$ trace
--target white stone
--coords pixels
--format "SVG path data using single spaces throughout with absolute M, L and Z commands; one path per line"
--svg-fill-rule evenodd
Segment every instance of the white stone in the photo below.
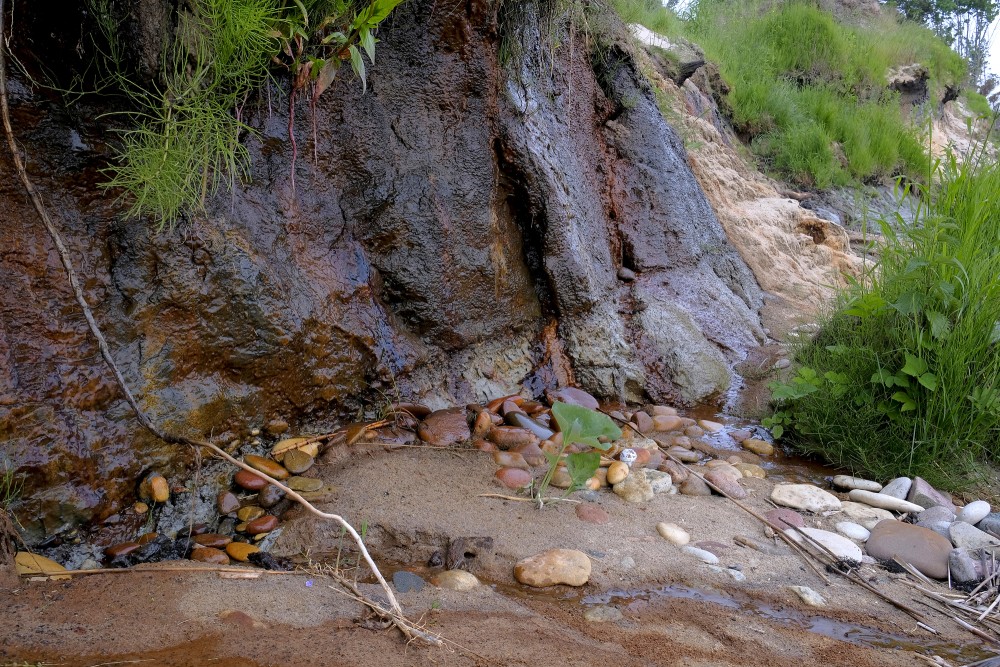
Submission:
M 719 562 L 719 558 L 712 553 L 702 549 L 688 545 L 682 547 L 683 551 L 710 565 L 717 565 Z
M 720 423 L 708 420 L 703 419 L 698 421 L 698 425 L 707 432 L 714 433 L 721 431 L 724 427 L 724 425 Z
M 826 602 L 822 596 L 811 588 L 804 586 L 789 586 L 789 589 L 796 593 L 805 604 L 814 607 L 820 607 L 825 606 Z
M 841 534 L 853 540 L 862 541 L 866 541 L 870 535 L 870 531 L 857 523 L 844 521 L 846 522 L 838 522 L 836 525 L 836 530 Z
M 650 486 L 655 494 L 669 492 L 672 486 L 672 478 L 668 473 L 650 469 L 646 469 L 645 474 Z
M 819 529 L 809 528 L 794 529 L 790 528 L 783 531 L 798 543 L 811 544 L 798 532 L 800 530 L 833 553 L 837 559 L 860 562 L 864 554 L 861 548 L 849 539 L 835 533 Z
M 838 487 L 842 488 L 868 490 L 866 491 L 879 492 L 883 488 L 882 485 L 874 481 L 846 475 L 838 475 L 833 478 L 833 484 Z
M 892 480 L 881 489 L 880 493 L 886 495 L 900 499 L 905 500 L 912 484 L 912 480 L 907 477 L 900 477 Z
M 919 505 L 886 494 L 854 489 L 849 492 L 849 498 L 853 501 L 867 504 L 871 506 L 893 511 L 916 513 L 922 512 L 925 509 Z
M 777 484 L 771 492 L 771 500 L 780 505 L 796 509 L 819 513 L 841 509 L 841 502 L 836 496 L 818 487 L 808 484 Z
M 431 579 L 434 585 L 438 587 L 458 591 L 467 591 L 472 590 L 480 585 L 478 578 L 474 575 L 463 570 L 455 570 L 443 571 Z
M 678 524 L 662 522 L 657 524 L 656 528 L 658 533 L 666 540 L 677 546 L 682 546 L 686 544 L 690 541 L 690 535 L 682 528 Z
M 1000 540 L 969 524 L 964 522 L 957 521 L 952 523 L 949 529 L 949 533 L 952 543 L 958 548 L 964 548 L 970 551 L 981 549 L 989 549 L 996 552 L 996 547 L 1000 547 Z
M 970 503 L 961 509 L 958 513 L 956 520 L 964 522 L 973 525 L 978 523 L 990 513 L 991 509 L 989 502 L 978 500 Z
M 889 511 L 864 504 L 848 501 L 842 502 L 842 513 L 852 521 L 858 523 L 870 531 L 879 522 L 886 519 L 896 519 Z

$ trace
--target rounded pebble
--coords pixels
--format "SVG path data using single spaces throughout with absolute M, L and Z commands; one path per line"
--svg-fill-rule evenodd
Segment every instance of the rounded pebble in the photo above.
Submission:
M 237 512 L 240 508 L 240 501 L 233 492 L 224 491 L 219 494 L 217 498 L 217 506 L 220 514 L 225 515 Z
M 480 584 L 478 578 L 474 575 L 463 570 L 449 570 L 435 575 L 431 580 L 432 584 L 440 588 L 458 591 L 468 591 L 477 588 Z
M 320 490 L 323 486 L 322 480 L 315 478 L 296 476 L 289 478 L 286 482 L 287 486 L 291 489 L 298 492 L 312 492 Z
M 985 518 L 990 513 L 991 509 L 989 502 L 978 500 L 970 503 L 961 509 L 957 515 L 956 520 L 975 525 Z
M 837 532 L 853 540 L 860 541 L 866 541 L 870 536 L 870 531 L 864 527 L 854 522 L 838 522 L 836 525 Z
M 629 469 L 627 465 L 621 461 L 617 461 L 608 466 L 607 479 L 608 484 L 612 485 L 617 484 L 624 480 L 629 474 Z
M 230 542 L 225 547 L 226 554 L 234 560 L 241 562 L 247 562 L 251 554 L 256 553 L 260 551 L 259 547 L 248 543 L 238 542 Z
M 255 469 L 279 481 L 288 478 L 290 474 L 288 470 L 275 461 L 270 459 L 254 455 L 244 455 L 244 462 Z
M 575 511 L 577 516 L 581 521 L 601 525 L 608 523 L 610 520 L 610 516 L 605 510 L 595 503 L 581 503 L 576 506 Z
M 277 517 L 270 515 L 264 515 L 247 523 L 245 531 L 251 535 L 255 535 L 269 532 L 275 529 L 279 524 Z
M 682 547 L 683 551 L 691 555 L 705 563 L 712 565 L 717 565 L 719 561 L 718 557 L 706 550 L 688 545 Z
M 686 531 L 676 524 L 673 523 L 659 522 L 656 527 L 657 531 L 662 537 L 676 546 L 682 546 L 686 544 L 690 541 L 690 536 Z
M 196 544 L 207 547 L 211 547 L 219 549 L 226 547 L 232 540 L 230 537 L 216 533 L 205 533 L 200 535 L 195 536 L 193 540 Z
M 263 508 L 251 505 L 239 509 L 237 513 L 237 518 L 242 522 L 248 522 L 264 515 L 265 512 Z
M 501 485 L 510 489 L 519 489 L 528 486 L 532 480 L 532 475 L 525 470 L 519 468 L 509 467 L 505 467 L 496 471 L 495 476 Z
M 112 559 L 134 552 L 142 546 L 137 542 L 125 542 L 107 547 L 103 553 L 107 558 Z
M 243 470 L 238 470 L 234 476 L 234 482 L 243 489 L 250 491 L 259 491 L 269 484 L 265 479 L 253 473 Z
M 201 562 L 225 565 L 230 563 L 230 560 L 226 553 L 215 548 L 209 547 L 202 547 L 194 549 L 191 553 L 190 559 Z
M 305 451 L 294 449 L 285 453 L 281 463 L 288 471 L 294 475 L 298 475 L 310 469 L 314 463 L 314 458 Z

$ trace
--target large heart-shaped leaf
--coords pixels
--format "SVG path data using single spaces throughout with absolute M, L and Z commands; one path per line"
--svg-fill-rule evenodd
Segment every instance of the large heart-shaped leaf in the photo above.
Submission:
M 584 486 L 589 479 L 594 476 L 600 465 L 600 455 L 596 452 L 582 452 L 568 455 L 566 459 L 566 463 L 567 471 L 572 481 L 571 489 L 575 489 Z
M 559 402 L 555 402 L 552 407 L 552 413 L 559 427 L 565 438 L 572 434 L 572 441 L 563 441 L 567 445 L 578 443 L 602 450 L 606 450 L 611 446 L 607 443 L 602 443 L 597 439 L 603 436 L 611 440 L 619 439 L 623 433 L 608 416 L 585 407 Z

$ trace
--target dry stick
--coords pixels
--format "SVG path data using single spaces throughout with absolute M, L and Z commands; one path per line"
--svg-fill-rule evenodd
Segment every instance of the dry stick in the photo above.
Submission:
M 418 628 L 399 614 L 386 610 L 363 595 L 357 587 L 356 583 L 349 580 L 336 572 L 329 571 L 322 573 L 332 578 L 343 587 L 349 590 L 358 601 L 366 606 L 381 618 L 393 624 L 406 636 L 410 639 L 419 639 L 438 646 L 443 646 L 444 642 L 441 638 Z
M 6 67 L 6 39 L 0 47 L 0 111 L 6 136 L 16 171 L 57 250 L 75 296 L 82 310 L 103 357 L 113 374 L 121 392 L 142 426 L 155 436 L 169 444 L 181 444 L 209 449 L 236 466 L 260 476 L 279 488 L 316 516 L 337 522 L 349 533 L 386 594 L 394 612 L 402 618 L 403 612 L 391 589 L 372 559 L 360 536 L 348 522 L 338 515 L 321 512 L 298 494 L 264 474 L 238 461 L 213 444 L 161 431 L 140 408 L 111 354 L 109 346 L 100 329 L 86 300 L 72 264 L 71 256 L 55 226 L 52 222 L 38 192 L 29 178 L 17 147 L 11 125 L 8 105 Z M 5 0 L 0 0 L 0 39 L 5 34 Z
M 26 577 L 41 576 L 55 577 L 62 576 L 79 576 L 99 574 L 125 574 L 169 572 L 173 573 L 180 572 L 207 572 L 279 575 L 309 575 L 313 573 L 297 570 L 291 571 L 269 570 L 250 568 L 195 566 L 191 567 L 171 566 L 143 567 L 139 566 L 127 568 L 98 568 L 87 570 L 70 570 L 54 571 L 42 570 L 35 572 L 28 572 L 22 575 Z

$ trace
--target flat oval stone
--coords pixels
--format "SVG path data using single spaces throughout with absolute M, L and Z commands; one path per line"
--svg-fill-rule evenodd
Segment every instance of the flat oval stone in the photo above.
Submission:
M 735 478 L 725 470 L 721 468 L 713 468 L 704 475 L 706 481 L 710 483 L 716 487 L 729 497 L 739 500 L 747 497 L 747 491 L 743 489 Z M 740 474 L 738 470 L 735 473 Z
M 912 485 L 912 480 L 907 477 L 900 477 L 892 480 L 883 487 L 880 491 L 881 494 L 888 495 L 902 500 L 906 499 Z
M 501 485 L 510 489 L 519 489 L 530 485 L 532 481 L 532 474 L 526 470 L 519 468 L 505 467 L 496 471 L 495 476 Z
M 477 588 L 480 584 L 479 579 L 467 571 L 455 569 L 442 572 L 431 578 L 431 583 L 440 588 L 458 591 L 468 591 Z
M 681 546 L 681 550 L 693 556 L 699 560 L 710 565 L 717 565 L 719 562 L 719 558 L 714 554 L 706 550 L 689 545 Z
M 243 489 L 250 491 L 258 491 L 265 487 L 268 483 L 264 478 L 244 470 L 239 470 L 234 475 L 234 482 Z
M 419 592 L 425 587 L 425 582 L 423 578 L 416 574 L 403 570 L 399 570 L 392 575 L 393 585 L 399 593 L 406 593 L 411 591 L 415 592 Z
M 871 506 L 893 511 L 916 513 L 922 512 L 925 508 L 919 505 L 884 494 L 857 489 L 853 489 L 848 493 L 849 498 L 853 501 L 867 504 Z
M 586 502 L 576 505 L 575 512 L 577 516 L 581 521 L 601 525 L 608 523 L 610 520 L 610 515 L 602 508 L 598 504 Z
M 796 509 L 818 513 L 841 510 L 841 502 L 836 496 L 818 487 L 808 484 L 778 484 L 773 489 L 770 498 L 777 504 Z
M 452 408 L 443 410 L 438 410 L 431 413 L 418 425 L 417 432 L 421 440 L 433 446 L 445 447 L 470 440 L 472 434 L 467 421 L 465 408 Z
M 273 530 L 277 527 L 279 522 L 276 516 L 270 515 L 264 515 L 247 523 L 245 531 L 251 535 L 255 535 L 269 532 Z
M 230 563 L 229 557 L 222 551 L 218 549 L 210 547 L 200 547 L 195 549 L 191 552 L 190 559 L 196 561 L 215 564 L 226 565 Z
M 723 424 L 714 421 L 702 419 L 697 422 L 700 427 L 705 431 L 711 433 L 716 433 L 723 430 L 724 426 Z
M 791 509 L 787 508 L 777 508 L 767 512 L 765 515 L 769 522 L 781 530 L 785 530 L 792 527 L 805 527 L 804 518 L 798 513 Z
M 761 466 L 749 463 L 739 462 L 733 464 L 733 467 L 740 471 L 743 477 L 762 479 L 765 479 L 767 475 L 765 470 Z
M 539 442 L 540 438 L 526 429 L 513 426 L 497 426 L 490 430 L 487 435 L 487 439 L 495 444 L 502 450 L 520 447 L 533 443 Z
M 739 443 L 742 447 L 760 456 L 771 456 L 774 452 L 774 446 L 765 441 L 755 438 L 748 438 Z
M 242 522 L 246 522 L 251 521 L 265 514 L 264 509 L 258 506 L 249 505 L 251 506 L 242 507 L 237 513 L 237 518 Z
M 669 406 L 655 405 L 651 407 L 651 411 L 654 417 L 657 416 L 677 416 L 678 412 L 676 408 Z
M 274 460 L 254 455 L 244 455 L 244 462 L 253 468 L 279 481 L 289 478 L 290 472 Z
M 217 506 L 220 514 L 225 515 L 238 511 L 240 508 L 240 500 L 231 492 L 225 491 L 218 494 L 217 499 Z
M 679 492 L 684 495 L 693 496 L 710 496 L 712 492 L 706 483 L 701 479 L 694 475 L 690 475 L 687 479 L 682 482 L 679 487 Z
M 285 492 L 276 486 L 269 484 L 259 491 L 256 501 L 262 508 L 270 508 L 280 502 L 285 495 Z
M 207 547 L 221 549 L 233 541 L 230 537 L 216 533 L 205 533 L 200 535 L 195 536 L 193 540 L 196 544 Z
M 594 397 L 585 391 L 574 387 L 565 387 L 551 392 L 547 392 L 547 397 L 552 404 L 557 401 L 577 405 L 594 410 L 599 409 L 599 403 Z
M 159 534 L 155 532 L 151 532 L 143 535 L 139 537 L 137 541 L 139 545 L 144 545 L 155 540 L 159 535 Z
M 518 468 L 522 470 L 530 470 L 530 467 L 524 458 L 523 455 L 517 452 L 501 451 L 495 451 L 492 455 L 494 462 L 499 466 L 503 467 Z
M 846 501 L 842 503 L 842 513 L 852 521 L 861 525 L 870 531 L 881 521 L 887 519 L 894 520 L 894 516 L 889 511 L 864 504 L 850 501 Z
M 291 489 L 298 492 L 314 492 L 319 490 L 323 487 L 323 483 L 321 479 L 315 478 L 296 476 L 292 476 L 286 482 L 287 486 Z
M 655 415 L 652 420 L 653 424 L 653 430 L 659 432 L 668 432 L 676 430 L 681 426 L 681 418 L 675 415 Z
M 690 541 L 690 535 L 681 527 L 674 523 L 661 522 L 656 525 L 656 529 L 660 536 L 676 546 L 682 546 L 686 544 Z
M 230 542 L 225 547 L 226 554 L 232 559 L 239 562 L 247 562 L 251 554 L 261 551 L 257 546 L 249 543 L 241 542 Z
M 833 553 L 838 559 L 857 563 L 861 562 L 864 554 L 859 546 L 842 535 L 819 529 L 811 528 L 801 528 L 797 529 L 788 529 L 783 532 L 800 544 L 809 542 L 798 532 L 801 531 Z
M 295 449 L 304 452 L 314 458 L 318 455 L 318 443 L 314 442 L 303 445 L 311 439 L 307 437 L 296 437 L 283 440 L 275 444 L 271 451 L 272 457 L 276 460 L 280 462 L 288 451 Z
M 851 489 L 859 489 L 874 492 L 878 492 L 882 490 L 882 485 L 877 482 L 847 475 L 838 475 L 833 478 L 833 483 L 836 487 Z
M 142 545 L 137 542 L 126 542 L 107 547 L 103 552 L 106 557 L 110 559 L 129 554 L 139 549 Z
M 854 522 L 838 522 L 836 525 L 836 531 L 850 539 L 865 542 L 870 536 L 870 531 L 864 527 Z
M 958 513 L 956 520 L 974 525 L 979 523 L 983 519 L 990 514 L 991 508 L 988 502 L 982 500 L 978 500 L 970 503 L 961 509 Z
M 287 452 L 283 458 L 282 463 L 286 470 L 293 475 L 298 475 L 305 472 L 311 468 L 314 463 L 314 458 L 305 451 L 294 449 Z
M 953 546 L 950 541 L 932 530 L 894 520 L 884 520 L 875 526 L 865 546 L 868 555 L 881 560 L 889 560 L 895 557 L 902 561 L 909 563 L 926 576 L 938 579 L 945 579 L 948 575 L 948 558 Z
M 613 485 L 617 484 L 624 480 L 629 474 L 629 467 L 624 463 L 620 461 L 615 461 L 608 467 L 607 478 L 608 484 Z
M 582 586 L 588 581 L 591 571 L 591 563 L 589 557 L 581 551 L 569 549 L 551 549 L 519 561 L 514 567 L 514 576 L 520 583 L 534 587 L 546 587 L 561 584 L 573 586 Z

